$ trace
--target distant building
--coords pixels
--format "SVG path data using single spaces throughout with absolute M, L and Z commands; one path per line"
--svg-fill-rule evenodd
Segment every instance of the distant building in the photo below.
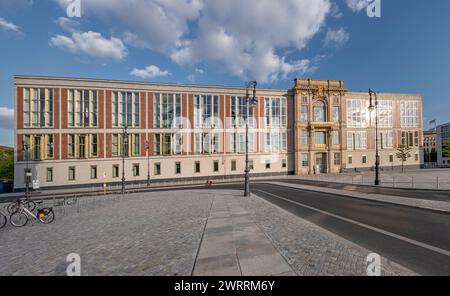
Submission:
M 428 131 L 424 131 L 423 136 L 424 141 L 423 142 L 423 148 L 422 148 L 424 164 L 428 166 L 431 164 L 436 165 L 437 163 L 436 135 L 436 131 L 437 130 L 433 129 Z
M 122 155 L 126 158 L 124 171 L 126 182 L 145 183 L 149 173 L 153 181 L 206 180 L 243 176 L 245 163 L 245 88 L 239 87 L 171 84 L 54 77 L 15 76 L 15 189 L 24 189 L 25 166 L 30 166 L 34 180 L 38 180 L 41 188 L 76 187 L 120 183 L 122 178 Z M 251 128 L 249 138 L 250 166 L 253 176 L 324 174 L 373 169 L 375 161 L 375 112 L 369 112 L 369 94 L 362 92 L 348 92 L 342 80 L 296 79 L 294 86 L 288 89 L 257 89 L 257 105 L 249 113 Z M 404 166 L 419 168 L 422 143 L 422 96 L 414 94 L 378 93 L 380 162 L 383 170 L 401 166 L 401 162 L 396 156 L 397 148 L 402 145 L 412 147 L 411 156 Z M 128 127 L 128 136 L 123 137 L 123 126 Z
M 450 137 L 450 122 L 445 124 L 444 124 L 437 127 L 436 136 L 437 154 L 437 158 L 438 166 L 446 167 L 450 167 L 450 157 L 446 157 L 443 152 L 443 148 L 447 142 Z

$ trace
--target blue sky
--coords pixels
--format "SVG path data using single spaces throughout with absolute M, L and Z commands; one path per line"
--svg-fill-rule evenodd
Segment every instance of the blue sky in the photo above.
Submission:
M 242 85 L 248 80 L 258 79 L 261 86 L 273 88 L 291 88 L 296 76 L 326 79 L 343 79 L 351 91 L 366 91 L 369 87 L 381 92 L 419 93 L 423 95 L 425 124 L 427 129 L 429 120 L 436 118 L 441 123 L 450 121 L 450 17 L 450 1 L 400 0 L 381 0 L 381 18 L 368 18 L 364 0 L 245 0 L 81 0 L 81 18 L 68 18 L 66 11 L 68 0 L 0 0 L 0 134 L 0 145 L 13 145 L 12 119 L 13 95 L 13 76 L 19 74 L 85 77 L 145 81 L 232 85 Z

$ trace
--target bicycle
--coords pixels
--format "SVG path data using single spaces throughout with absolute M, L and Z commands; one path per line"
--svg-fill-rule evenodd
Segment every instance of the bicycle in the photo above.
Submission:
M 33 201 L 28 199 L 24 199 L 22 200 L 18 199 L 18 200 L 13 202 L 8 205 L 6 209 L 8 213 L 8 214 L 12 214 L 16 212 L 19 208 L 19 203 L 21 202 L 25 204 L 27 208 L 31 211 L 34 211 L 36 208 L 36 203 Z
M 43 208 L 37 210 L 36 214 L 29 210 L 21 200 L 19 203 L 19 207 L 17 211 L 11 214 L 10 219 L 10 224 L 16 227 L 21 227 L 25 226 L 28 222 L 30 217 L 44 224 L 49 224 L 53 222 L 55 218 L 55 214 L 54 213 L 53 208 Z M 42 202 L 37 203 L 42 205 Z
M 0 229 L 4 227 L 6 225 L 7 221 L 7 219 L 5 215 L 3 215 L 0 211 Z

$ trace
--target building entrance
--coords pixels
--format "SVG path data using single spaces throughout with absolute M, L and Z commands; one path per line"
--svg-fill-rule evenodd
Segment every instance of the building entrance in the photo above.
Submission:
M 327 153 L 318 153 L 316 154 L 315 171 L 316 173 L 325 174 L 327 173 Z

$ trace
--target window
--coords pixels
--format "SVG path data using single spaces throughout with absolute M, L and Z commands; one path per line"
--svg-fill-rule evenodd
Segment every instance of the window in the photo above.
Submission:
M 401 140 L 402 145 L 409 147 L 418 147 L 419 145 L 419 133 L 418 131 L 412 132 L 412 131 L 410 132 L 402 131 L 402 135 Z
M 194 128 L 220 128 L 219 109 L 219 96 L 202 95 L 204 96 L 196 95 L 194 98 Z M 232 100 L 233 103 L 233 97 Z
M 154 137 L 154 147 L 155 155 L 177 155 L 181 154 L 182 150 L 182 138 L 181 134 L 155 134 Z
M 140 98 L 138 93 L 126 92 L 113 92 L 112 99 L 112 121 L 113 127 L 125 127 L 123 126 L 132 127 L 139 127 L 140 125 L 139 121 L 140 117 Z
M 114 178 L 118 178 L 119 176 L 119 165 L 113 165 L 113 169 L 112 176 Z
M 201 166 L 200 162 L 195 162 L 195 173 L 200 173 L 201 171 Z
M 366 149 L 367 145 L 367 133 L 365 132 L 348 132 L 347 136 L 348 146 L 348 150 L 361 150 Z
M 362 163 L 365 164 L 367 163 L 367 157 L 368 156 L 364 155 L 362 157 Z
M 232 160 L 231 163 L 231 171 L 236 171 L 237 169 L 237 165 L 236 160 Z
M 32 150 L 33 152 L 33 160 L 41 160 L 41 136 L 33 136 Z
M 352 128 L 365 128 L 367 125 L 368 102 L 367 100 L 358 100 L 350 99 L 352 100 L 347 100 L 347 127 Z
M 154 101 L 154 128 L 181 128 L 181 94 L 155 94 Z
M 273 127 L 271 128 L 286 127 L 287 125 L 287 102 L 285 98 L 265 98 L 265 127 Z
M 391 154 L 389 156 L 389 162 L 392 163 L 394 162 L 394 156 L 395 155 Z
M 68 135 L 68 154 L 69 158 L 75 158 L 75 135 Z
M 161 175 L 161 164 L 159 163 L 155 163 L 154 168 L 154 174 L 157 176 Z
M 282 161 L 282 168 L 286 168 L 287 166 L 287 161 L 288 160 L 284 159 Z
M 241 128 L 245 127 L 247 117 L 247 113 L 246 98 L 244 97 L 238 97 L 232 96 L 231 99 L 231 123 L 232 127 L 236 127 Z M 250 127 L 254 127 L 254 106 L 250 106 L 248 118 L 249 118 L 249 125 Z
M 302 104 L 308 105 L 308 96 L 304 95 L 302 95 L 302 99 L 300 100 L 302 100 Z
M 334 165 L 337 166 L 341 165 L 341 154 L 339 153 L 334 153 Z
M 23 110 L 24 116 L 23 123 L 25 128 L 29 128 L 31 127 L 36 128 L 53 127 L 53 89 L 41 89 L 25 88 L 23 94 Z
M 246 137 L 245 133 L 239 133 L 235 132 L 230 134 L 230 152 L 233 153 L 237 153 L 241 154 L 245 153 Z M 256 151 L 255 144 L 255 134 L 249 132 L 249 141 L 248 143 L 249 153 L 253 153 Z
M 382 100 L 378 102 L 378 124 L 380 128 L 392 128 L 393 126 L 393 101 Z M 375 124 L 375 116 L 376 112 L 372 112 L 371 114 L 371 118 L 372 126 L 376 125 Z
M 78 147 L 78 158 L 86 158 L 86 136 L 82 135 L 78 137 L 78 142 L 79 140 Z
M 302 105 L 301 108 L 301 123 L 308 123 L 309 113 L 308 115 L 309 110 L 307 105 Z
M 325 147 L 327 143 L 326 138 L 326 132 L 315 132 L 315 143 L 316 147 Z
M 393 132 L 391 131 L 383 131 L 379 133 L 379 148 L 382 149 L 393 148 Z
M 54 156 L 54 146 L 53 135 L 48 135 L 47 137 L 46 135 L 47 149 L 46 153 L 47 155 L 47 159 L 52 159 Z
M 46 181 L 49 182 L 53 182 L 53 168 L 47 168 L 46 171 Z
M 218 161 L 214 161 L 213 168 L 214 172 L 219 172 L 219 162 Z
M 94 134 L 89 137 L 91 137 L 90 144 L 90 149 L 91 157 L 97 157 L 98 155 L 98 136 L 95 134 Z
M 401 123 L 401 127 L 418 127 L 418 102 L 416 101 L 403 101 L 400 103 Z
M 350 156 L 348 156 L 348 163 L 349 165 L 353 164 L 353 158 L 350 154 Z
M 266 160 L 265 168 L 268 169 L 272 168 L 271 167 L 271 161 L 270 160 Z
M 97 179 L 98 175 L 97 177 L 97 166 L 91 166 L 90 171 L 90 177 L 92 180 Z
M 334 131 L 333 134 L 333 145 L 340 145 L 340 132 L 338 131 Z
M 132 137 L 132 145 L 133 149 L 132 154 L 135 156 L 139 156 L 140 154 L 140 135 L 138 134 L 133 134 Z
M 249 168 L 250 170 L 254 170 L 254 161 L 253 160 L 249 160 Z
M 220 134 L 218 133 L 197 133 L 194 135 L 195 145 L 195 153 L 200 154 L 216 154 L 220 152 Z
M 317 122 L 325 122 L 326 120 L 326 105 L 323 101 L 319 100 L 320 101 L 316 101 L 314 105 L 314 121 Z
M 332 115 L 333 119 L 332 117 L 334 123 L 339 123 L 340 121 L 340 107 L 338 106 L 333 106 L 332 113 L 333 111 Z
M 309 141 L 309 132 L 305 130 L 302 130 L 301 133 L 301 144 L 304 145 L 308 145 Z
M 415 161 L 418 161 L 419 160 L 419 156 L 416 152 L 415 154 Z
M 97 91 L 85 90 L 68 90 L 68 127 L 97 127 L 98 110 Z
M 113 134 L 112 137 L 112 156 L 115 157 L 119 156 L 119 135 L 117 134 Z
M 309 167 L 309 155 L 307 154 L 303 154 L 301 155 L 302 159 L 301 157 L 302 161 L 302 167 Z
M 69 181 L 74 181 L 76 178 L 76 174 L 75 167 L 69 167 L 68 172 L 68 177 Z
M 133 176 L 136 177 L 140 176 L 140 165 L 138 164 L 133 164 Z
M 175 165 L 175 174 L 181 174 L 181 164 L 180 162 L 176 162 Z
M 287 133 L 271 132 L 273 133 L 265 133 L 265 152 L 283 152 L 287 151 Z

